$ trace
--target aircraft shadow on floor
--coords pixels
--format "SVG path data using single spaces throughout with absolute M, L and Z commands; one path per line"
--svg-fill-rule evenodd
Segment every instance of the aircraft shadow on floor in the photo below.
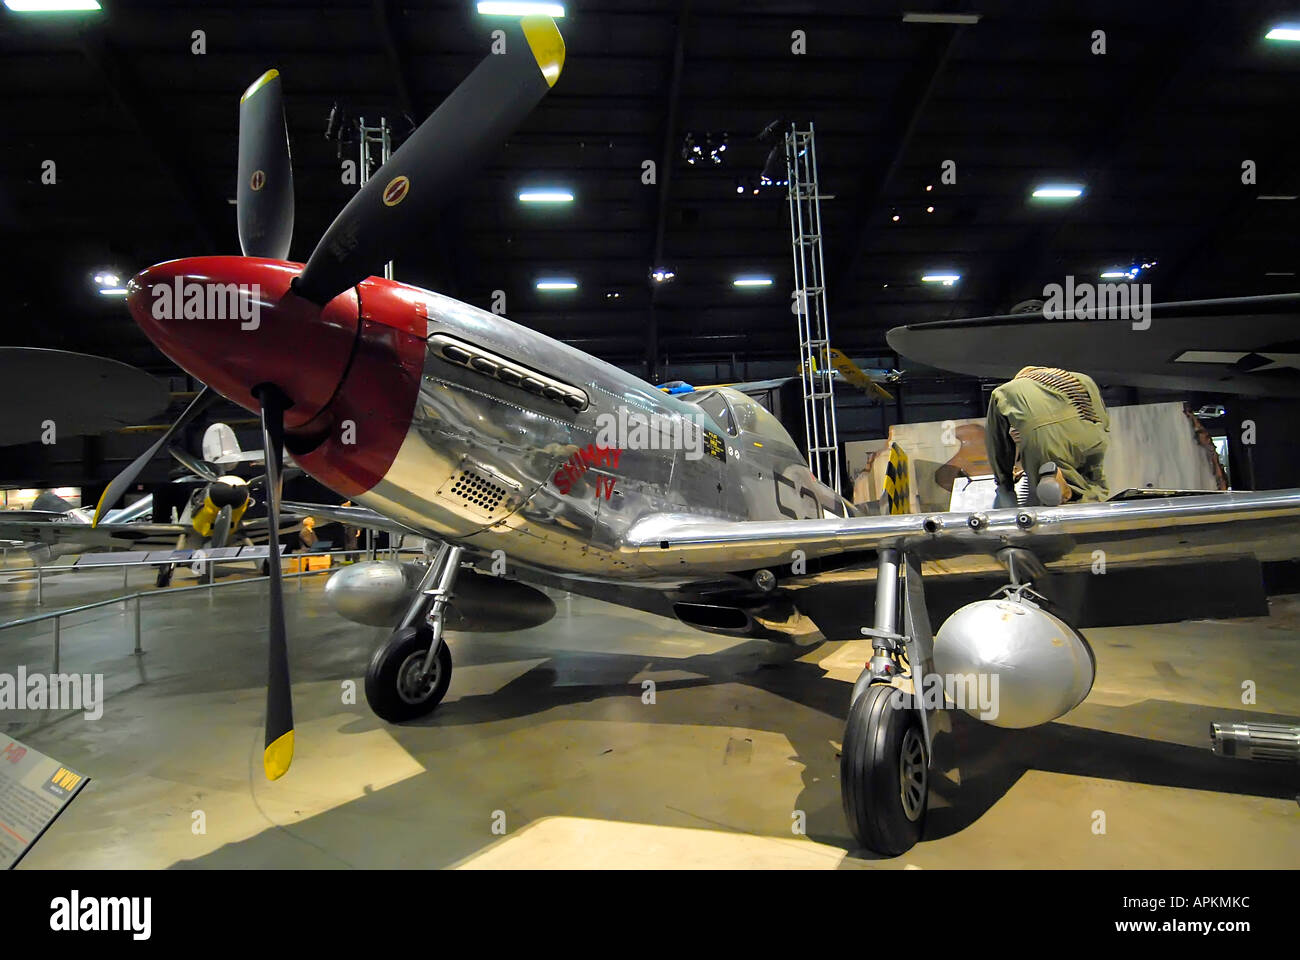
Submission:
M 494 692 L 446 701 L 430 718 L 390 729 L 401 743 L 404 731 L 525 718 L 562 706 L 619 697 L 640 698 L 639 674 L 674 671 L 701 676 L 656 681 L 657 704 L 634 716 L 638 722 L 718 725 L 769 730 L 789 737 L 804 771 L 804 788 L 791 809 L 806 811 L 810 839 L 852 850 L 854 844 L 846 834 L 840 802 L 838 745 L 848 710 L 848 684 L 830 679 L 816 663 L 773 661 L 772 649 L 791 658 L 806 651 L 749 644 L 725 652 L 670 659 L 618 654 L 574 654 L 586 667 L 563 666 L 566 654 L 552 655 Z M 1164 729 L 1204 731 L 1207 746 L 1192 746 L 1057 722 L 1020 731 L 991 727 L 959 711 L 951 711 L 953 731 L 936 736 L 932 803 L 923 840 L 952 836 L 978 820 L 1030 770 L 1115 781 L 1270 798 L 1295 798 L 1300 787 L 1295 769 L 1287 765 L 1233 761 L 1213 754 L 1208 747 L 1209 722 L 1235 718 L 1233 711 L 1152 698 L 1126 707 L 1080 707 L 1075 715 L 1085 719 L 1101 713 L 1108 727 L 1151 730 L 1153 713 L 1165 715 Z M 728 683 L 745 684 L 825 714 L 831 736 L 811 735 L 806 721 L 782 730 L 771 710 L 702 714 L 697 701 L 674 699 L 671 692 Z M 490 653 L 480 648 L 475 661 L 526 659 L 539 653 L 522 646 L 505 649 L 495 643 Z M 1255 722 L 1293 722 L 1293 718 L 1252 712 Z M 580 683 L 583 674 L 608 678 L 600 682 Z M 875 859 L 874 853 L 855 851 L 858 856 Z

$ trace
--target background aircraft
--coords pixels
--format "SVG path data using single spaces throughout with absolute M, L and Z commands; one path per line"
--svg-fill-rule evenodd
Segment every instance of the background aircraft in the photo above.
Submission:
M 202 457 L 196 457 L 174 444 L 165 448 L 187 471 L 173 482 L 193 486 L 180 511 L 172 509 L 172 522 L 154 523 L 154 494 L 146 494 L 128 506 L 104 512 L 97 524 L 93 508 L 75 507 L 48 491 L 41 495 L 30 510 L 0 512 L 0 537 L 26 548 L 31 562 L 41 566 L 61 557 L 107 548 L 141 549 L 150 547 L 192 551 L 225 547 L 241 542 L 249 546 L 266 542 L 269 530 L 266 517 L 248 515 L 265 483 L 265 473 L 246 478 L 229 471 L 241 466 L 256 467 L 265 464 L 262 450 L 242 451 L 232 429 L 225 423 L 214 423 L 204 432 Z M 176 564 L 160 564 L 156 586 L 169 586 Z M 297 529 L 297 525 L 281 529 L 281 534 Z
M 552 21 L 537 17 L 507 30 L 507 53 L 488 56 L 347 204 L 303 265 L 286 261 L 292 229 L 292 184 L 278 73 L 269 71 L 241 99 L 238 214 L 242 257 L 200 257 L 157 264 L 131 279 L 127 301 L 136 322 L 167 356 L 208 385 L 195 404 L 215 391 L 262 416 L 273 524 L 278 522 L 279 470 L 286 447 L 305 471 L 359 507 L 304 507 L 316 516 L 425 537 L 440 544 L 428 566 L 409 570 L 361 564 L 337 574 L 330 588 L 397 620 L 366 671 L 367 700 L 381 717 L 397 722 L 433 711 L 449 686 L 452 664 L 442 633 L 463 559 L 516 578 L 661 612 L 703 629 L 801 644 L 844 633 L 822 587 L 847 595 L 849 623 L 871 639 L 874 653 L 855 687 L 842 753 L 842 798 L 851 827 L 865 847 L 894 855 L 915 844 L 924 823 L 934 736 L 946 729 L 943 694 L 933 703 L 930 678 L 946 674 L 1002 675 L 1002 725 L 1044 724 L 1075 706 L 1090 689 L 1094 666 L 1084 638 L 1048 607 L 1053 575 L 1087 569 L 1101 549 L 1116 572 L 1191 558 L 1295 556 L 1300 525 L 1300 490 L 1158 498 L 964 514 L 865 516 L 813 476 L 784 429 L 755 401 L 726 387 L 675 397 L 578 350 L 466 303 L 373 275 L 386 260 L 421 246 L 438 207 L 555 83 L 563 63 L 564 46 Z M 269 672 L 264 767 L 271 780 L 289 769 L 294 735 L 278 552 L 273 546 L 269 598 Z M 207 282 L 255 290 L 261 318 L 255 331 L 221 318 L 157 314 L 155 290 Z M 933 640 L 922 576 L 1005 570 L 1002 595 L 963 606 Z M 132 484 L 134 465 L 110 484 L 100 511 Z M 168 433 L 190 422 L 193 406 Z
M 0 446 L 37 442 L 54 443 L 59 438 L 101 433 L 145 421 L 167 407 L 169 393 L 164 385 L 147 373 L 123 363 L 101 357 L 58 350 L 20 347 L 0 347 Z
M 1296 333 L 1300 312 L 1300 294 L 1280 295 L 1152 304 L 1149 318 L 1134 320 L 1112 305 L 1092 310 L 1086 318 L 1050 319 L 1041 311 L 1000 316 L 929 322 L 893 328 L 886 336 L 891 347 L 908 358 L 937 368 L 982 377 L 1011 378 L 1024 366 L 1039 363 L 1043 357 L 1066 357 L 1071 369 L 1083 370 L 1101 383 L 1265 397 L 1300 397 L 1300 340 Z

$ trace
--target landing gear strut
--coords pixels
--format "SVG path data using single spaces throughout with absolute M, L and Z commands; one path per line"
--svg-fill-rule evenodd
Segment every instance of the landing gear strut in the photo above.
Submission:
M 389 722 L 404 722 L 428 715 L 438 706 L 448 690 L 452 671 L 450 651 L 442 636 L 446 609 L 450 601 L 462 551 L 460 547 L 441 544 L 399 626 L 384 644 L 376 650 L 367 669 L 365 688 L 368 704 L 375 714 Z
M 873 655 L 855 684 L 841 755 L 841 791 L 845 815 L 858 842 L 874 852 L 894 856 L 904 853 L 921 838 L 928 801 L 933 725 L 947 721 L 941 714 L 926 715 L 922 678 L 933 672 L 933 638 L 924 602 L 919 557 L 905 557 L 900 549 L 883 548 L 878 555 L 874 625 L 861 631 L 872 639 Z

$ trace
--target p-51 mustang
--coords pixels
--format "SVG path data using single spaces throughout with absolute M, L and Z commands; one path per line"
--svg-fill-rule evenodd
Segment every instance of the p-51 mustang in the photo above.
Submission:
M 944 716 L 923 694 L 935 670 L 1002 673 L 1000 723 L 1016 726 L 1047 722 L 1080 702 L 1092 683 L 1093 663 L 1083 638 L 1034 599 L 1028 583 L 1044 569 L 1088 568 L 1094 549 L 1106 549 L 1111 568 L 1247 549 L 1268 560 L 1296 554 L 1300 490 L 928 515 L 867 516 L 815 478 L 787 434 L 765 409 L 738 392 L 720 388 L 677 398 L 561 342 L 445 296 L 373 275 L 386 260 L 418 249 L 438 207 L 557 81 L 564 59 L 563 41 L 550 19 L 529 17 L 507 30 L 507 52 L 488 56 L 347 204 L 303 264 L 288 262 L 293 212 L 292 180 L 278 74 L 271 70 L 245 91 L 240 108 L 238 223 L 243 256 L 206 256 L 157 264 L 131 279 L 127 301 L 137 324 L 180 367 L 262 418 L 273 523 L 280 514 L 278 472 L 286 448 L 305 471 L 358 507 L 302 506 L 301 513 L 428 538 L 440 544 L 427 567 L 359 564 L 337 574 L 328 589 L 360 621 L 389 615 L 396 629 L 369 662 L 365 685 L 370 706 L 383 718 L 397 723 L 430 713 L 448 691 L 453 663 L 442 631 L 463 562 L 506 556 L 514 577 L 649 610 L 709 631 L 810 644 L 826 637 L 801 591 L 829 574 L 858 588 L 860 618 L 874 651 L 853 692 L 842 757 L 844 807 L 856 836 L 869 849 L 897 854 L 917 842 L 926 810 L 932 740 Z M 280 574 L 273 546 L 269 598 L 269 674 L 264 767 L 271 780 L 287 772 L 294 736 Z M 922 564 L 1011 572 L 1004 598 L 966 607 L 933 642 L 922 587 Z M 165 308 L 172 293 L 211 284 L 242 291 L 259 320 L 254 325 Z M 100 507 L 108 507 L 133 479 L 129 469 L 111 485 Z

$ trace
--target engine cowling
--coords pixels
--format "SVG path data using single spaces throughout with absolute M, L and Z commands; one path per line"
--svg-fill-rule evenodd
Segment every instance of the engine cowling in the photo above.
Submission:
M 1087 697 L 1095 676 L 1095 656 L 1084 638 L 1069 624 L 1025 598 L 1007 597 L 978 601 L 960 608 L 943 623 L 935 637 L 934 660 L 936 669 L 950 686 L 974 675 L 983 689 L 995 693 L 995 709 L 982 711 L 977 705 L 958 702 L 957 707 L 997 727 L 1022 728 L 1048 723 L 1071 710 Z

